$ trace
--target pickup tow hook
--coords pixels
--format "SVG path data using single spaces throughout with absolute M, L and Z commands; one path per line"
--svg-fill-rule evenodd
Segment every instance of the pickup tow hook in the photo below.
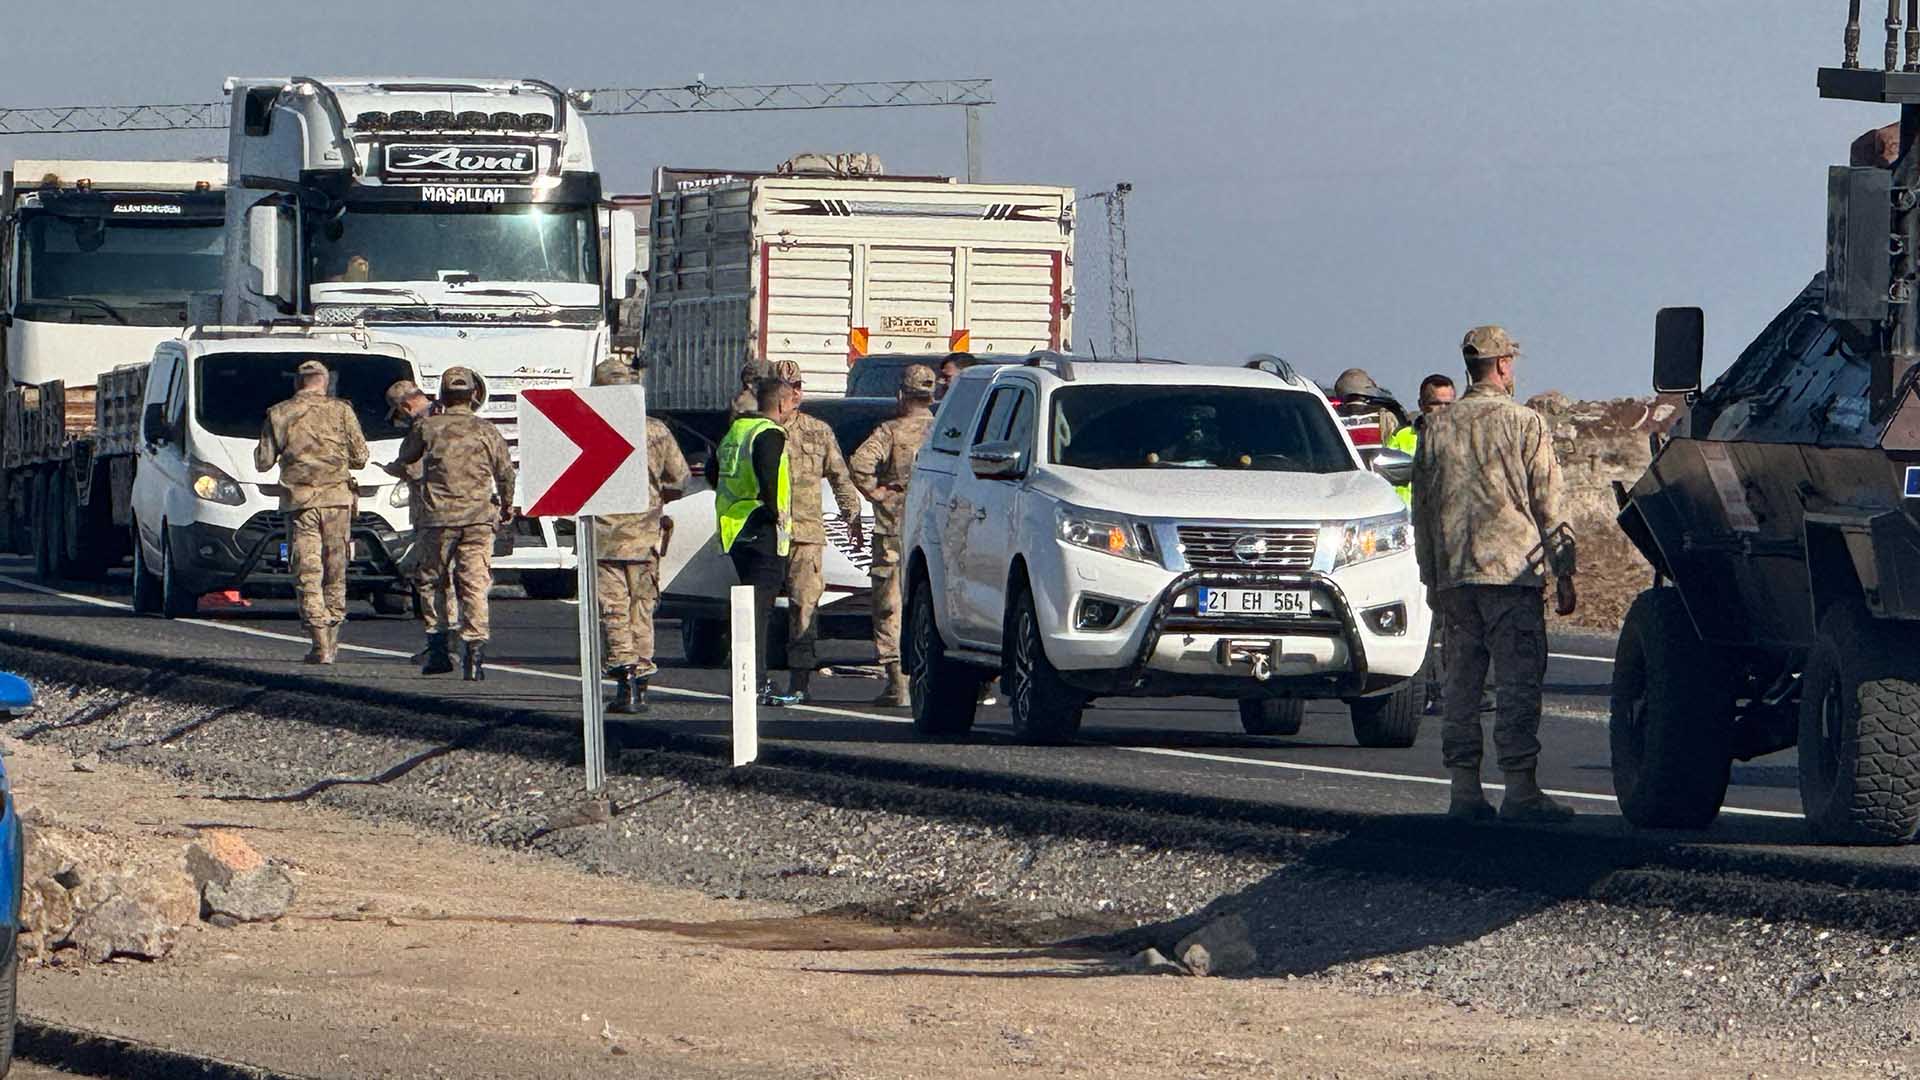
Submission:
M 1216 646 L 1215 661 L 1223 667 L 1232 667 L 1239 664 L 1249 665 L 1251 675 L 1259 682 L 1264 683 L 1270 680 L 1280 659 L 1281 642 L 1276 640 L 1258 640 L 1222 641 Z

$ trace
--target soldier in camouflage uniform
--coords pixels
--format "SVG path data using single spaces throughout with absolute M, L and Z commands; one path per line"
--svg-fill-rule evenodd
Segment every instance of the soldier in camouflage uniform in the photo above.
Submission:
M 1482 326 L 1468 332 L 1462 346 L 1472 388 L 1456 402 L 1428 419 L 1415 457 L 1413 516 L 1421 577 L 1446 628 L 1448 653 L 1443 713 L 1443 755 L 1453 781 L 1449 815 L 1479 821 L 1495 816 L 1481 785 L 1482 733 L 1478 713 L 1490 661 L 1494 670 L 1497 703 L 1494 737 L 1507 794 L 1497 814 L 1503 820 L 1558 821 L 1575 813 L 1539 789 L 1536 774 L 1543 680 L 1547 658 L 1542 564 L 1556 577 L 1558 609 L 1564 616 L 1575 610 L 1575 553 L 1571 532 L 1561 512 L 1562 480 L 1549 432 L 1540 415 L 1514 401 L 1513 366 L 1520 347 L 1501 326 Z
M 831 427 L 816 418 L 797 411 L 786 425 L 792 506 L 790 556 L 787 570 L 789 695 L 799 702 L 807 701 L 811 675 L 817 665 L 818 607 L 824 590 L 823 553 L 827 537 L 823 520 L 821 487 L 823 480 L 831 487 L 840 516 L 846 521 L 856 549 L 864 544 L 859 497 Z M 793 388 L 796 403 L 803 399 L 803 383 L 798 363 L 780 360 L 773 365 L 773 377 Z
M 425 571 L 430 561 L 424 557 L 423 534 L 418 518 L 420 513 L 422 465 L 416 462 L 409 466 L 387 465 L 385 470 L 408 484 L 409 526 L 414 535 L 416 552 L 412 576 L 426 638 L 426 647 L 414 656 L 417 661 L 423 661 L 430 650 L 434 635 L 450 633 L 453 625 L 451 584 L 444 574 L 429 578 Z M 411 380 L 403 379 L 392 384 L 385 393 L 390 419 L 405 428 L 411 428 L 417 421 L 441 413 L 441 405 L 432 399 Z
M 351 522 L 357 500 L 352 472 L 367 465 L 368 448 L 351 404 L 327 394 L 329 370 L 319 359 L 308 359 L 297 365 L 297 393 L 269 409 L 255 452 L 255 466 L 263 473 L 279 465 L 281 485 L 286 489 L 282 504 L 289 514 L 289 547 L 301 619 L 313 642 L 306 663 L 334 664 L 340 625 L 344 620 Z
M 646 711 L 648 680 L 658 670 L 654 660 L 654 618 L 659 599 L 659 568 L 671 535 L 663 526 L 663 506 L 681 495 L 690 476 L 688 465 L 669 429 L 660 419 L 646 418 L 649 509 L 644 513 L 596 517 L 596 578 L 608 676 L 618 684 L 607 706 L 609 713 L 632 714 Z M 609 358 L 594 369 L 594 385 L 625 385 L 639 382 L 638 374 L 625 360 Z
M 741 386 L 731 403 L 729 420 L 735 419 L 758 410 L 757 389 L 761 383 L 772 376 L 773 366 L 770 362 L 760 359 L 750 359 L 743 364 L 741 371 Z
M 415 519 L 422 527 L 427 576 L 449 575 L 457 600 L 465 679 L 484 679 L 484 647 L 489 637 L 488 594 L 492 584 L 491 559 L 496 525 L 511 521 L 515 473 L 506 442 L 494 425 L 474 415 L 474 399 L 480 380 L 465 367 L 451 367 L 442 374 L 440 384 L 441 414 L 417 421 L 404 440 L 394 466 L 403 469 L 419 461 L 423 468 Z M 437 674 L 453 670 L 447 634 L 441 634 L 431 643 L 422 673 Z
M 886 687 L 873 704 L 900 707 L 908 704 L 907 681 L 902 668 L 899 641 L 901 625 L 902 584 L 899 579 L 900 535 L 907 490 L 915 458 L 933 423 L 932 402 L 936 378 L 931 368 L 915 364 L 903 371 L 899 391 L 900 416 L 879 425 L 849 460 L 853 481 L 874 508 L 874 529 L 871 568 L 874 638 L 877 656 L 885 671 Z

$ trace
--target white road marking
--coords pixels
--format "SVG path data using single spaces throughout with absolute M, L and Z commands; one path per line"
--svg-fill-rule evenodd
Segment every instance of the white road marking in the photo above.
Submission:
M 1105 747 L 1119 752 L 1382 781 L 1444 786 L 1450 782 L 1447 778 L 1356 769 L 1264 758 L 1247 757 L 1168 748 L 1142 747 Z M 28 591 L 85 604 L 131 612 L 130 603 L 59 590 L 1 573 L 0 582 Z M 173 621 L 304 646 L 310 644 L 305 638 L 230 623 L 203 619 L 182 619 Z M 895 724 L 911 724 L 908 718 L 819 705 L 789 706 L 794 711 Z M 489 664 L 490 670 L 578 684 L 579 675 L 514 666 Z M 722 702 L 730 700 L 726 694 L 655 685 L 649 689 L 671 696 L 696 700 Z M 1800 813 L 1724 806 L 1722 813 L 1763 818 L 1799 819 Z M 1549 788 L 1549 793 L 1559 797 L 1618 804 L 1616 795 Z M 340 649 L 374 656 L 408 659 L 411 653 L 342 642 Z M 1564 659 L 1611 662 L 1598 657 L 1552 654 Z M 1489 789 L 1504 790 L 1504 784 L 1487 784 Z

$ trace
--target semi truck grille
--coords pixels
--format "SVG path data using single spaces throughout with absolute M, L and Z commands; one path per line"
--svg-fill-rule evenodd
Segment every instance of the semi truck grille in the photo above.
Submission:
M 1181 526 L 1177 529 L 1181 551 L 1189 565 L 1196 569 L 1223 569 L 1305 570 L 1312 568 L 1319 531 L 1316 527 Z

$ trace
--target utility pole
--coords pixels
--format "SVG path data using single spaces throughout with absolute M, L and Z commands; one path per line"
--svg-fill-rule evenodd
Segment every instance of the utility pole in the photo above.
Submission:
M 1133 190 L 1132 183 L 1121 181 L 1110 190 L 1089 195 L 1083 198 L 1101 200 L 1105 205 L 1108 230 L 1110 348 L 1113 358 L 1130 357 L 1137 361 L 1140 355 L 1137 334 L 1133 291 L 1130 283 L 1126 215 L 1126 200 Z

